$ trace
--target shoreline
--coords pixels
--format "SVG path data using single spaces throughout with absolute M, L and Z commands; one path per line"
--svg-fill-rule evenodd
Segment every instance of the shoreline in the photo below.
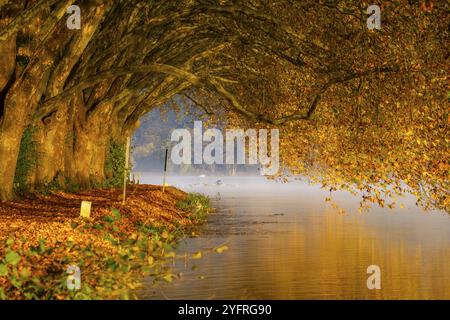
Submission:
M 101 189 L 70 193 L 57 192 L 50 195 L 38 195 L 16 202 L 0 203 L 0 299 L 121 299 L 138 298 L 129 293 L 141 286 L 143 277 L 150 276 L 156 279 L 170 282 L 178 276 L 173 274 L 164 266 L 166 260 L 175 258 L 174 250 L 180 238 L 186 235 L 189 228 L 203 222 L 206 214 L 210 212 L 209 201 L 205 196 L 188 194 L 173 187 L 166 188 L 163 194 L 161 186 L 149 185 L 130 185 L 126 205 L 121 205 L 121 190 L 117 189 L 107 190 Z M 79 218 L 81 200 L 92 201 L 91 218 Z M 67 273 L 69 265 L 80 270 L 79 289 L 72 275 Z

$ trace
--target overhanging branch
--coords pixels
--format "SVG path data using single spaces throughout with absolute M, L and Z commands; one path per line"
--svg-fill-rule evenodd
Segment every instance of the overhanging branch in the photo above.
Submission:
M 314 114 L 323 95 L 331 86 L 375 73 L 382 73 L 399 72 L 399 67 L 384 67 L 380 68 L 378 67 L 373 69 L 360 72 L 356 72 L 350 73 L 341 77 L 331 79 L 326 84 L 325 83 L 315 95 L 306 113 L 295 113 L 275 119 L 269 118 L 263 115 L 254 113 L 248 110 L 239 103 L 236 98 L 221 85 L 215 81 L 210 80 L 209 82 L 217 92 L 226 99 L 237 112 L 251 120 L 276 125 L 280 125 L 290 121 L 301 120 L 309 120 Z
M 75 85 L 65 90 L 59 94 L 45 101 L 38 110 L 35 115 L 36 119 L 40 119 L 51 112 L 56 108 L 58 103 L 76 93 L 93 86 L 105 80 L 124 75 L 139 73 L 144 73 L 157 72 L 172 75 L 183 79 L 194 85 L 200 86 L 202 78 L 187 71 L 165 64 L 155 64 L 157 63 L 143 66 L 134 66 L 111 69 L 101 72 L 94 76 L 92 76 L 82 79 Z

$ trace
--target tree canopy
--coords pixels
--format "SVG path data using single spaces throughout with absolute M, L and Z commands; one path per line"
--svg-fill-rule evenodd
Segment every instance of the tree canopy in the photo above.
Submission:
M 414 194 L 422 206 L 449 210 L 449 123 L 447 85 L 448 59 L 448 4 L 444 1 L 393 0 L 380 2 L 382 18 L 380 30 L 369 30 L 366 26 L 368 1 L 327 0 L 290 1 L 201 0 L 162 1 L 154 0 L 51 0 L 15 1 L 2 0 L 0 4 L 0 170 L 0 198 L 7 201 L 13 197 L 17 163 L 24 146 L 24 133 L 34 132 L 36 164 L 25 176 L 30 186 L 44 185 L 56 181 L 63 187 L 70 181 L 86 186 L 106 180 L 104 167 L 111 141 L 121 142 L 139 126 L 139 118 L 177 95 L 187 96 L 213 116 L 226 116 L 229 126 L 275 127 L 280 129 L 281 179 L 298 174 L 309 177 L 329 188 L 363 192 L 363 200 L 394 207 L 391 197 L 406 193 Z M 81 29 L 67 29 L 67 8 L 73 4 L 81 8 Z

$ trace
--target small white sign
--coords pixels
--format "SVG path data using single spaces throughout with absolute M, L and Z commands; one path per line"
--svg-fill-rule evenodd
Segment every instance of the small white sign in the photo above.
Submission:
M 84 218 L 90 218 L 91 206 L 92 203 L 89 201 L 82 201 L 81 206 L 80 212 L 80 216 Z

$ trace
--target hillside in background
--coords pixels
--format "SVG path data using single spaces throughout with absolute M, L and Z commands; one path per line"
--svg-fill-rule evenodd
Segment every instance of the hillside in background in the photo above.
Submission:
M 257 165 L 209 165 L 205 164 L 197 165 L 177 165 L 172 163 L 170 159 L 171 148 L 177 143 L 170 141 L 172 131 L 179 128 L 193 129 L 194 121 L 201 120 L 206 120 L 205 115 L 194 106 L 184 105 L 177 111 L 165 105 L 155 109 L 142 117 L 140 126 L 136 131 L 133 137 L 132 146 L 132 163 L 134 172 L 149 172 L 162 173 L 164 166 L 165 149 L 169 148 L 168 167 L 168 172 L 173 174 L 188 175 L 211 174 L 224 175 L 247 174 L 258 174 Z M 223 124 L 213 126 L 223 129 Z

